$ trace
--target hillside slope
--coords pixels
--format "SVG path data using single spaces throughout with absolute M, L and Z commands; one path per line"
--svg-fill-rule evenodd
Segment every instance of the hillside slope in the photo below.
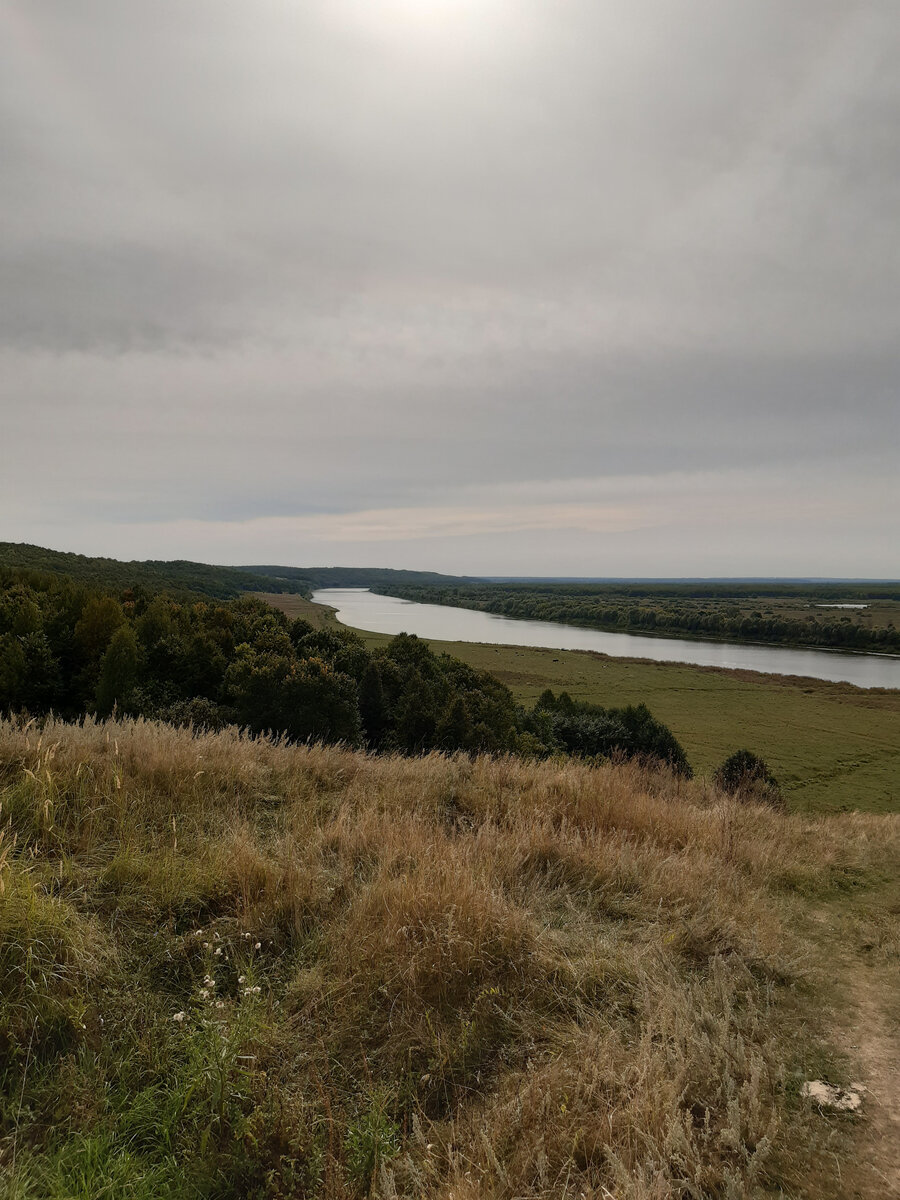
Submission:
M 121 591 L 141 587 L 153 591 L 163 590 L 176 594 L 190 593 L 218 599 L 233 599 L 247 592 L 259 591 L 273 593 L 304 594 L 316 587 L 461 584 L 471 581 L 464 578 L 424 572 L 371 568 L 312 567 L 304 568 L 281 566 L 239 567 L 220 566 L 184 560 L 139 560 L 125 561 L 52 550 L 25 543 L 0 542 L 0 566 L 66 575 L 80 583 Z
M 348 567 L 290 567 L 272 565 L 268 566 L 248 566 L 237 568 L 243 571 L 274 578 L 282 582 L 301 580 L 313 587 L 370 587 L 376 590 L 389 586 L 411 586 L 444 587 L 476 582 L 472 577 L 454 576 L 433 572 L 383 568 Z
M 636 768 L 433 756 L 411 760 L 248 740 L 231 731 L 201 736 L 140 722 L 0 726 L 0 797 L 5 829 L 0 855 L 0 1162 L 15 1197 L 456 1197 L 703 1197 L 872 1195 L 864 1179 L 853 1193 L 855 1119 L 827 1117 L 800 1098 L 801 1082 L 813 1075 L 846 1082 L 858 1066 L 830 1050 L 821 1015 L 841 984 L 817 969 L 813 942 L 803 931 L 821 909 L 871 895 L 897 864 L 900 820 L 869 815 L 809 820 L 727 802 L 704 786 Z
M 219 599 L 232 599 L 248 591 L 294 592 L 306 590 L 311 584 L 305 579 L 276 580 L 239 568 L 217 566 L 183 560 L 163 561 L 127 561 L 57 551 L 23 543 L 0 542 L 0 567 L 15 568 L 65 575 L 79 583 L 119 591 L 141 587 L 155 592 L 162 590 L 177 594 L 192 593 Z

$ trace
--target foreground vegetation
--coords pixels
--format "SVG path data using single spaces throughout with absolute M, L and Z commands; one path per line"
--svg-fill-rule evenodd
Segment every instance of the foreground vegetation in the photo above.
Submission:
M 609 631 L 780 645 L 805 646 L 900 654 L 900 585 L 896 583 L 838 583 L 806 584 L 721 582 L 681 583 L 508 583 L 468 582 L 436 586 L 432 583 L 388 581 L 377 589 L 405 599 L 468 608 L 511 617 L 552 621 Z
M 846 1083 L 856 1068 L 830 1048 L 815 1024 L 829 994 L 803 930 L 822 906 L 871 895 L 898 864 L 898 819 L 851 816 L 814 821 L 728 800 L 705 784 L 627 764 L 430 756 L 414 759 L 248 739 L 231 730 L 203 735 L 141 720 L 74 725 L 0 722 L 0 802 L 4 823 L 0 911 L 0 1163 L 8 1194 L 19 1198 L 158 1197 L 609 1197 L 621 1198 L 878 1195 L 852 1189 L 857 1118 L 827 1117 L 801 1099 L 801 1083 L 812 1075 Z M 866 942 L 892 953 L 887 924 L 869 923 Z

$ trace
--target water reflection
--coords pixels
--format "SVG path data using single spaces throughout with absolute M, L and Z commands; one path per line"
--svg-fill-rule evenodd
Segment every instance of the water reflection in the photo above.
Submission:
M 591 650 L 617 657 L 637 657 L 659 661 L 668 661 L 849 682 L 864 688 L 900 688 L 900 656 L 860 654 L 651 637 L 632 634 L 604 632 L 549 622 L 513 619 L 466 609 L 419 603 L 381 595 L 366 589 L 321 589 L 312 594 L 315 601 L 335 607 L 340 622 L 359 629 L 388 634 L 413 633 L 428 639 L 563 649 Z

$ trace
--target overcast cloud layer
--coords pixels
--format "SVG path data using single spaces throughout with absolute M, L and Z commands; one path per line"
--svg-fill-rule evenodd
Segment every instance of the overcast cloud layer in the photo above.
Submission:
M 380 565 L 490 574 L 898 576 L 900 401 L 900 10 L 895 1 L 759 0 L 84 0 L 0 0 L 0 539 L 124 557 L 187 557 L 209 561 Z

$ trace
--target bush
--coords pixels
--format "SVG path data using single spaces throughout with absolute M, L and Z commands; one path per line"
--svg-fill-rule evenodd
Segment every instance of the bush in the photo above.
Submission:
M 785 806 L 785 801 L 779 784 L 762 758 L 748 750 L 742 749 L 735 752 L 722 762 L 715 774 L 714 779 L 717 786 L 726 793 L 769 805 L 782 810 Z
M 655 719 L 645 704 L 609 709 L 583 701 L 576 701 L 565 691 L 556 696 L 548 688 L 538 699 L 532 714 L 527 714 L 524 723 L 526 732 L 543 739 L 550 749 L 557 748 L 568 754 L 584 758 L 607 758 L 615 756 L 663 762 L 676 773 L 686 778 L 692 778 L 692 770 L 683 749 L 667 726 Z

